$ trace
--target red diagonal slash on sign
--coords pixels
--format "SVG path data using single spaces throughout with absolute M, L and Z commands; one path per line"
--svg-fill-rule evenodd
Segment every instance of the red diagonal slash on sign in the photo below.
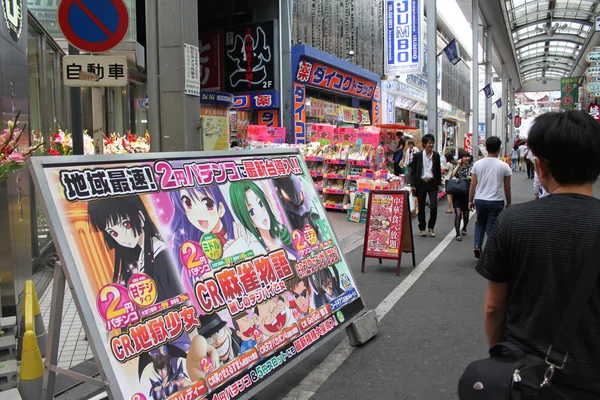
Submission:
M 74 3 L 78 5 L 87 16 L 109 37 L 113 35 L 114 33 L 109 30 L 88 8 L 83 4 L 81 0 L 73 0 Z

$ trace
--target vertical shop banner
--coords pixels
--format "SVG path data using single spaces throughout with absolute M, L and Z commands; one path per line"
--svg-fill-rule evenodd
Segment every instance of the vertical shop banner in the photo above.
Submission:
M 561 78 L 561 109 L 576 109 L 576 106 L 579 101 L 579 83 L 582 77 L 571 77 L 567 78 Z
M 412 238 L 412 227 L 409 209 L 408 191 L 371 191 L 369 195 L 367 222 L 366 222 L 362 267 L 360 271 L 364 272 L 365 258 L 374 258 L 398 260 L 397 269 L 397 275 L 400 271 L 402 252 L 413 252 L 413 264 L 415 263 L 414 254 L 414 244 Z
M 33 176 L 44 202 L 49 224 L 77 305 L 100 370 L 106 377 L 109 396 L 115 399 L 185 398 L 235 399 L 247 397 L 275 381 L 275 372 L 284 372 L 343 329 L 365 309 L 356 284 L 299 151 L 271 151 L 169 154 L 114 157 L 37 157 L 32 163 Z
M 294 103 L 294 142 L 297 144 L 306 144 L 306 86 L 298 83 L 294 83 L 294 91 L 293 95 Z
M 372 103 L 372 124 L 381 124 L 382 116 L 382 101 L 381 86 L 378 84 L 375 90 Z
M 223 35 L 222 31 L 212 31 L 210 32 L 200 32 L 199 37 L 200 67 L 200 82 L 202 90 L 223 90 L 223 54 L 222 41 Z
M 202 106 L 200 110 L 200 114 L 202 121 L 204 140 L 204 148 L 206 151 L 221 150 L 229 150 L 229 118 L 227 108 L 215 106 Z
M 472 154 L 473 150 L 473 134 L 471 133 L 467 133 L 464 137 L 464 142 L 463 147 L 465 151 Z
M 423 12 L 422 1 L 418 0 L 405 0 L 401 1 L 391 0 L 386 0 L 386 26 L 385 31 L 386 73 L 390 74 L 414 72 L 421 72 L 423 64 Z
M 265 21 L 267 22 L 249 24 L 225 29 L 224 64 L 225 78 L 225 91 L 232 93 L 266 90 L 276 90 L 278 86 L 275 76 L 275 61 L 278 49 L 275 39 L 275 21 Z

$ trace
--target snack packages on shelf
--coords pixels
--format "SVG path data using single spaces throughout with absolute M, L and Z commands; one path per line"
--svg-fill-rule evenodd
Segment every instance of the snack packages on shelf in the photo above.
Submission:
M 350 145 L 335 144 L 328 147 L 325 157 L 326 160 L 336 160 L 345 161 L 347 158 L 350 151 L 351 147 Z

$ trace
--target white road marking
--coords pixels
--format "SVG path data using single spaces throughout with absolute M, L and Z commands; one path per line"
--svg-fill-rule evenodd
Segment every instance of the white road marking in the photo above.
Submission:
M 320 387 L 342 364 L 352 353 L 355 348 L 349 345 L 348 339 L 344 339 L 324 361 L 300 382 L 283 400 L 307 400 L 314 396 Z M 381 321 L 385 316 L 398 302 L 433 263 L 456 237 L 453 229 L 442 241 L 376 308 L 378 320 Z

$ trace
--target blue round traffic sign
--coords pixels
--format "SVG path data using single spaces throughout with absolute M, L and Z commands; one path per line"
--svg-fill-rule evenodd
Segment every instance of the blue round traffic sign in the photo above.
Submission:
M 129 16 L 127 7 L 123 0 L 61 0 L 58 11 L 58 22 L 66 40 L 83 51 L 91 53 L 100 53 L 109 51 L 121 43 L 127 34 L 129 23 Z

